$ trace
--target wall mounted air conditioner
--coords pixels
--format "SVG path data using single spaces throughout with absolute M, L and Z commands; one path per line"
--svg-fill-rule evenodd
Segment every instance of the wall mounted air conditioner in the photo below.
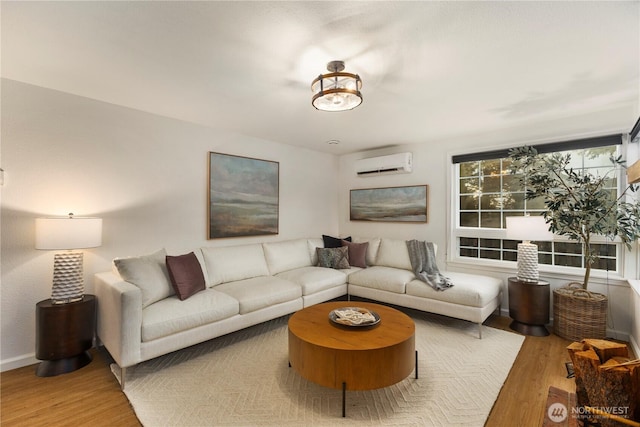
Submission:
M 371 176 L 383 174 L 387 174 L 412 173 L 412 153 L 407 152 L 383 156 L 357 160 L 355 164 L 356 172 L 358 176 Z

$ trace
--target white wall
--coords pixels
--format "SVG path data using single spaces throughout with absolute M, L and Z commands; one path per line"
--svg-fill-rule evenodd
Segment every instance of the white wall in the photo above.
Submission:
M 224 132 L 8 80 L 2 80 L 1 166 L 5 171 L 5 184 L 1 186 L 0 369 L 5 370 L 35 362 L 35 303 L 50 296 L 53 252 L 34 250 L 34 218 L 46 215 L 64 215 L 71 211 L 78 215 L 94 215 L 104 218 L 103 247 L 85 250 L 85 272 L 87 292 L 92 292 L 92 273 L 109 269 L 112 257 L 152 252 L 165 246 L 170 254 L 179 254 L 204 245 L 226 245 L 332 234 L 430 240 L 439 245 L 438 263 L 450 270 L 473 271 L 506 279 L 515 272 L 515 268 L 484 268 L 447 264 L 449 201 L 449 154 L 500 147 L 500 135 L 480 135 L 454 141 L 399 146 L 342 156 L 338 159 L 333 156 L 250 137 Z M 206 241 L 207 155 L 209 151 L 280 161 L 280 235 Z M 350 222 L 349 217 L 349 189 L 411 185 L 429 184 L 429 222 L 424 224 Z M 627 282 L 597 278 L 591 289 L 610 295 L 610 331 L 624 340 L 631 329 L 631 293 Z M 361 178 L 354 174 L 355 159 L 405 151 L 414 152 L 414 173 Z M 556 287 L 563 285 L 571 276 L 542 276 Z M 524 141 L 502 141 L 502 147 L 534 142 L 535 135 Z M 507 314 L 508 300 L 505 292 L 503 314 Z
M 551 141 L 529 139 L 520 141 L 506 140 L 499 135 L 478 135 L 462 139 L 421 144 L 400 145 L 383 149 L 346 155 L 340 158 L 339 226 L 341 235 L 413 239 L 433 241 L 438 247 L 437 261 L 440 269 L 484 274 L 502 279 L 504 283 L 502 314 L 508 316 L 507 278 L 513 276 L 516 271 L 516 264 L 498 267 L 448 262 L 447 252 L 450 248 L 449 222 L 451 215 L 450 203 L 451 187 L 451 155 Z M 400 186 L 426 184 L 429 188 L 428 223 L 405 223 L 361 222 L 349 220 L 349 190 L 354 189 Z M 607 295 L 609 299 L 608 334 L 615 338 L 628 340 L 632 324 L 631 290 L 627 281 L 619 277 L 610 277 L 593 272 L 589 290 Z M 359 159 L 408 151 L 413 153 L 413 173 L 405 174 L 359 177 L 355 173 L 355 161 Z M 551 290 L 563 286 L 571 281 L 582 279 L 581 275 L 550 273 L 541 272 L 541 279 L 551 282 Z M 625 253 L 624 257 L 626 262 L 624 270 L 628 277 L 636 277 L 638 273 L 631 261 L 638 255 Z M 558 136 L 558 141 L 579 138 L 588 135 Z
M 402 239 L 410 239 L 429 240 L 438 243 L 440 248 L 445 248 L 442 244 L 445 240 L 446 209 L 441 201 L 446 198 L 445 171 L 444 164 L 446 159 L 439 155 L 432 155 L 429 151 L 408 145 L 371 151 L 342 156 L 340 160 L 340 180 L 342 184 L 340 191 L 340 230 L 343 235 L 392 237 Z M 350 221 L 349 216 L 350 189 L 389 187 L 428 184 L 428 222 L 424 224 Z M 360 176 L 355 175 L 355 160 L 406 151 L 413 152 L 414 172 L 407 174 L 376 175 Z M 444 251 L 439 250 L 438 257 L 442 258 Z
M 87 294 L 93 290 L 92 275 L 96 272 L 108 270 L 113 257 L 148 253 L 163 247 L 171 254 L 181 254 L 203 245 L 228 245 L 338 233 L 337 211 L 338 159 L 334 156 L 240 135 L 232 134 L 4 79 L 2 83 L 2 167 L 5 172 L 5 182 L 1 188 L 1 330 L 0 353 L 1 369 L 5 370 L 35 362 L 35 303 L 50 297 L 54 253 L 34 250 L 34 218 L 41 216 L 65 216 L 69 211 L 81 216 L 98 216 L 103 218 L 103 246 L 85 251 L 85 284 Z M 212 151 L 276 161 L 280 163 L 280 231 L 278 236 L 206 240 L 208 151 Z

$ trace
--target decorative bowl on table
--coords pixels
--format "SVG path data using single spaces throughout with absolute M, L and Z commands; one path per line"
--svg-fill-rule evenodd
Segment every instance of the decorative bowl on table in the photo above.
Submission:
M 378 324 L 381 320 L 379 315 L 373 311 L 359 307 L 344 307 L 332 310 L 329 314 L 329 319 L 334 323 L 341 325 L 353 327 L 359 327 L 370 326 Z

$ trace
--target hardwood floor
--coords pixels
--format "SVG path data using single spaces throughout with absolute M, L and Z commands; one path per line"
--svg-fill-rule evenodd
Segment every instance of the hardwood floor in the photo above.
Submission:
M 35 372 L 35 365 L 4 372 L 0 374 L 0 425 L 7 426 L 141 426 L 138 421 L 126 397 L 120 390 L 119 384 L 111 373 L 109 366 L 111 359 L 107 352 L 102 348 L 92 350 L 93 360 L 89 365 L 71 373 L 53 377 L 36 377 Z
M 55 377 L 42 378 L 35 376 L 35 365 L 0 373 L 0 423 L 3 427 L 16 426 L 141 426 L 109 368 L 110 356 L 102 349 L 93 349 L 94 360 L 87 366 L 75 372 Z M 551 385 L 570 391 L 575 391 L 574 380 L 566 379 L 565 362 L 569 360 L 566 346 L 571 342 L 552 335 L 547 337 L 527 337 L 486 423 L 487 427 L 539 427 L 544 417 L 548 389 Z M 507 330 L 511 319 L 505 317 L 491 316 L 485 324 L 494 327 Z
M 548 390 L 551 385 L 567 391 L 575 392 L 575 383 L 573 379 L 567 379 L 565 363 L 570 361 L 566 347 L 572 342 L 552 334 L 546 337 L 537 337 L 527 336 L 505 383 L 485 425 L 489 427 L 516 426 L 541 426 L 545 415 Z M 509 330 L 510 318 L 493 316 L 484 324 L 497 328 Z

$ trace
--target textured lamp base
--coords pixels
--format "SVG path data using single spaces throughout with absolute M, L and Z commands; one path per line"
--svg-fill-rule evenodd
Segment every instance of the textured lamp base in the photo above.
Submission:
M 67 252 L 55 254 L 54 259 L 53 285 L 51 299 L 54 304 L 63 304 L 82 300 L 84 292 L 83 279 L 83 252 Z
M 538 267 L 538 250 L 537 245 L 526 242 L 518 244 L 517 263 L 518 271 L 517 276 L 518 280 L 530 282 L 537 282 L 539 278 Z

